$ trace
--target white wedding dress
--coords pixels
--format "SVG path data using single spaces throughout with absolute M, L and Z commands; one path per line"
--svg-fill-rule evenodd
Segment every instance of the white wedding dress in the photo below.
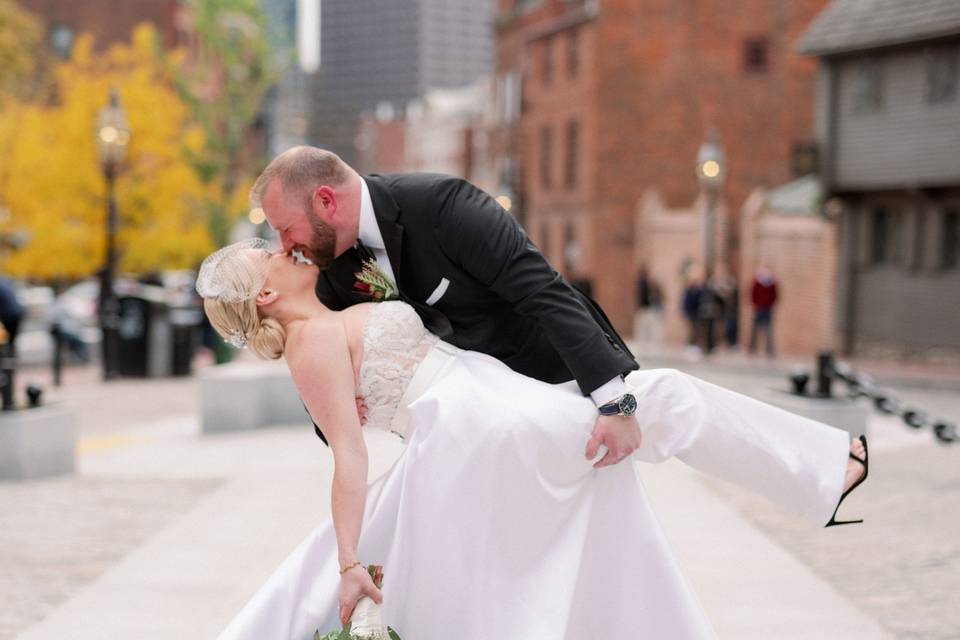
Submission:
M 411 307 L 398 301 L 373 306 L 364 331 L 364 354 L 358 390 L 370 408 L 367 427 L 390 429 L 405 439 L 405 449 L 392 468 L 368 487 L 358 558 L 384 567 L 382 618 L 406 640 L 500 640 L 685 639 L 714 637 L 696 598 L 680 572 L 643 491 L 634 460 L 596 470 L 583 454 L 597 415 L 594 403 L 580 394 L 574 383 L 550 385 L 514 372 L 493 357 L 452 348 L 427 332 Z M 849 447 L 847 433 L 794 415 L 673 370 L 647 370 L 631 373 L 626 380 L 638 401 L 643 443 L 632 458 L 651 463 L 673 456 L 709 474 L 740 483 L 822 526 L 830 517 L 841 493 Z M 281 565 L 219 637 L 232 640 L 311 640 L 314 631 L 338 629 L 338 545 L 328 517 Z

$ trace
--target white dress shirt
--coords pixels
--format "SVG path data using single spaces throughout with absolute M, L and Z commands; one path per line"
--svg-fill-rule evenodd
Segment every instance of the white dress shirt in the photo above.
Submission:
M 368 187 L 365 181 L 361 177 L 361 203 L 359 221 L 359 239 L 373 254 L 380 269 L 396 284 L 397 280 L 393 271 L 381 232 L 377 222 Z

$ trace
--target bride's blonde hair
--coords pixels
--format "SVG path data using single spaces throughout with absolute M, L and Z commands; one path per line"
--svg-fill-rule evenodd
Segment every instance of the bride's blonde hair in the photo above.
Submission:
M 203 304 L 205 312 L 215 330 L 225 339 L 233 343 L 239 339 L 244 342 L 256 356 L 262 359 L 278 359 L 283 355 L 286 336 L 283 326 L 276 319 L 260 316 L 255 296 L 235 302 L 221 300 L 217 298 L 205 298 Z M 250 290 L 259 270 L 250 252 L 239 251 L 219 261 L 216 267 L 218 281 L 235 290 Z

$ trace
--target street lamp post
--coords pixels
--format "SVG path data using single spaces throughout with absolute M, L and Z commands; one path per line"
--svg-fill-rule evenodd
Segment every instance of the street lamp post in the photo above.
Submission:
M 724 181 L 726 172 L 725 155 L 722 149 L 719 145 L 717 132 L 711 129 L 708 133 L 706 139 L 699 149 L 697 157 L 696 173 L 701 186 L 705 192 L 706 204 L 703 214 L 703 266 L 705 273 L 711 270 L 714 266 L 715 232 L 715 212 L 719 193 Z
M 117 210 L 114 185 L 117 173 L 125 155 L 126 148 L 130 138 L 130 128 L 117 91 L 111 89 L 109 105 L 100 110 L 97 120 L 96 139 L 99 157 L 104 174 L 107 189 L 106 248 L 105 262 L 101 272 L 101 278 L 98 311 L 102 334 L 103 378 L 110 379 L 118 375 L 117 356 L 117 330 L 119 318 L 119 305 L 114 290 L 114 275 L 116 268 L 116 251 L 115 242 L 117 227 Z

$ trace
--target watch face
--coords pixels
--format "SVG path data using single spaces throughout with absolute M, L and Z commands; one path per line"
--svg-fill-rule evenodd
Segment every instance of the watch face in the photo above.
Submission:
M 631 394 L 625 394 L 620 400 L 620 409 L 622 414 L 628 416 L 633 415 L 637 408 L 637 403 L 635 397 Z

